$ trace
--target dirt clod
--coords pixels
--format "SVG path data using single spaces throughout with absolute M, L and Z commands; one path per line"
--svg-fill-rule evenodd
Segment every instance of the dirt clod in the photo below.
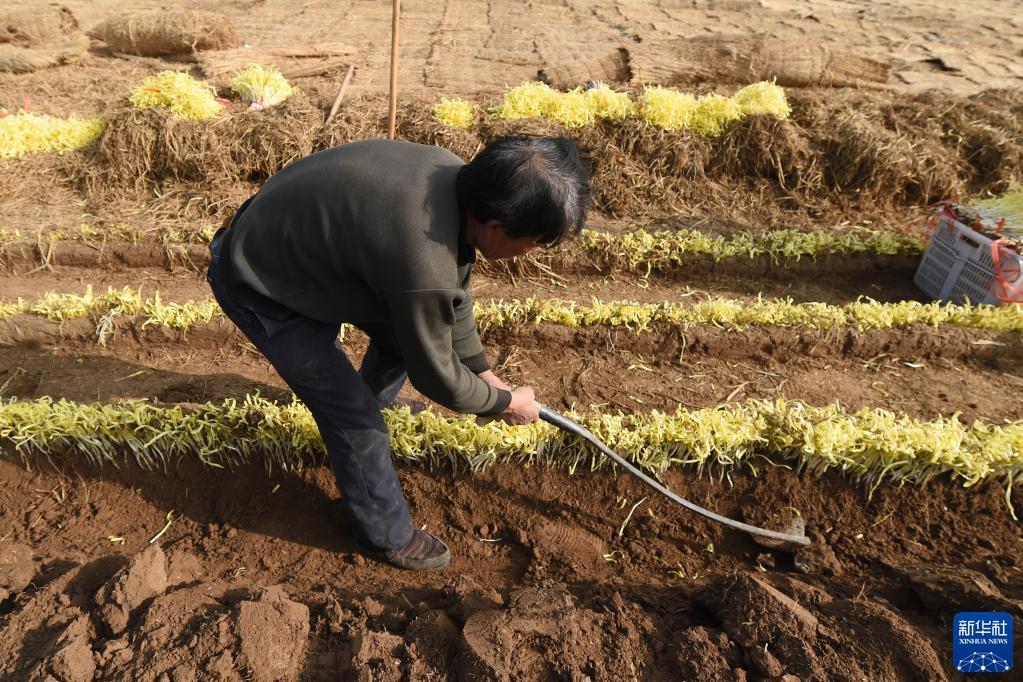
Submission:
M 307 606 L 290 600 L 279 585 L 264 589 L 256 601 L 244 601 L 240 603 L 236 622 L 240 654 L 239 661 L 251 671 L 252 678 L 258 682 L 271 682 L 292 677 L 296 672 L 302 658 L 309 632 L 309 610 Z
M 936 615 L 952 615 L 957 611 L 971 609 L 1015 612 L 1016 616 L 1023 615 L 1023 605 L 1008 600 L 994 584 L 983 574 L 963 567 L 940 565 L 915 565 L 898 567 L 899 573 L 905 577 L 918 597 L 930 611 Z
M 786 669 L 801 676 L 827 676 L 812 647 L 821 627 L 817 616 L 773 586 L 764 576 L 750 574 L 739 574 L 732 578 L 722 578 L 708 589 L 697 595 L 699 601 L 714 612 L 731 638 L 749 652 L 767 646 Z
M 353 654 L 351 665 L 359 680 L 379 680 L 383 682 L 397 682 L 402 679 L 402 658 L 405 647 L 402 637 L 386 633 L 376 632 L 366 632 L 355 637 L 352 644 Z
M 377 618 L 383 615 L 385 611 L 384 605 L 371 597 L 367 597 L 362 603 L 365 614 L 371 618 Z
M 904 617 L 877 602 L 857 602 L 853 600 L 841 600 L 829 605 L 825 611 L 835 632 L 846 633 L 863 633 L 854 645 L 856 653 L 853 665 L 845 663 L 850 678 L 856 667 L 861 668 L 863 679 L 907 679 L 935 681 L 950 679 L 932 644 L 925 639 Z
M 164 592 L 168 584 L 165 555 L 159 544 L 152 544 L 135 557 L 96 594 L 95 600 L 100 609 L 100 617 L 114 635 L 119 634 L 125 630 L 132 612 L 144 602 Z
M 191 583 L 200 579 L 204 573 L 202 566 L 198 558 L 193 553 L 180 551 L 171 554 L 167 562 L 167 581 L 168 587 L 175 587 Z
M 485 588 L 478 585 L 475 580 L 468 576 L 459 576 L 444 589 L 447 593 L 457 598 L 456 604 L 448 611 L 457 621 L 464 623 L 474 614 L 480 611 L 504 607 L 504 599 L 494 588 Z
M 843 572 L 843 567 L 830 546 L 822 544 L 815 544 L 803 548 L 796 552 L 794 559 L 794 566 L 801 572 L 809 575 L 820 574 L 831 576 L 841 576 Z
M 740 667 L 741 657 L 737 647 L 723 632 L 700 626 L 684 629 L 679 635 L 676 653 L 679 679 L 705 679 L 712 682 L 728 682 L 745 679 L 745 671 Z
M 458 627 L 448 615 L 439 610 L 431 610 L 415 618 L 406 631 L 405 638 L 413 652 L 413 678 L 419 679 L 430 676 L 443 677 L 447 674 L 451 661 L 456 653 L 456 647 L 461 635 Z
M 784 669 L 782 665 L 774 655 L 769 652 L 766 648 L 754 647 L 748 653 L 750 661 L 755 668 L 768 677 L 779 677 L 784 674 Z
M 49 667 L 53 675 L 62 682 L 87 682 L 93 679 L 96 668 L 90 643 L 91 626 L 88 616 L 83 615 L 75 619 L 64 631 L 58 639 L 55 646 L 56 650 L 49 662 Z
M 5 543 L 0 546 L 0 602 L 21 592 L 29 584 L 36 572 L 37 566 L 33 559 L 31 548 L 21 544 L 13 543 Z
M 596 677 L 615 679 L 638 677 L 646 662 L 642 636 L 635 626 L 622 624 L 619 614 L 603 614 L 577 607 L 573 598 L 561 584 L 544 583 L 534 587 L 518 590 L 509 595 L 507 608 L 481 611 L 469 618 L 462 631 L 461 650 L 454 660 L 453 666 L 460 679 L 584 679 Z

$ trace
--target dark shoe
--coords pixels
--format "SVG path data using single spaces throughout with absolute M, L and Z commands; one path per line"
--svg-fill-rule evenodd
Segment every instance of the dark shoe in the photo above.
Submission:
M 445 543 L 432 534 L 415 528 L 412 538 L 406 545 L 399 549 L 381 550 L 371 550 L 356 542 L 357 547 L 364 553 L 404 569 L 421 570 L 432 570 L 442 568 L 450 562 L 451 554 Z

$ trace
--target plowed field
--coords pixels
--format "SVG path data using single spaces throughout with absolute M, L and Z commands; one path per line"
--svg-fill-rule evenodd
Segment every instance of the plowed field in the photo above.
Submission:
M 0 425 L 0 674 L 3 680 L 594 680 L 956 680 L 950 624 L 957 611 L 1006 611 L 1016 617 L 1016 656 L 1023 656 L 1023 530 L 1013 514 L 1023 503 L 1012 472 L 983 476 L 972 486 L 947 473 L 897 483 L 877 469 L 862 477 L 760 452 L 734 465 L 676 463 L 657 474 L 678 494 L 723 515 L 772 528 L 798 513 L 813 544 L 796 552 L 766 547 L 660 499 L 622 471 L 511 458 L 476 470 L 450 463 L 400 463 L 399 470 L 415 521 L 449 542 L 454 561 L 439 573 L 406 573 L 356 554 L 332 474 L 322 463 L 288 469 L 257 457 L 210 467 L 192 452 L 141 467 L 127 447 L 111 447 L 104 464 L 91 460 L 71 441 L 31 454 Z M 449 146 L 467 157 L 494 135 L 517 130 L 568 133 L 593 152 L 598 199 L 589 227 L 618 235 L 637 227 L 698 230 L 712 236 L 785 228 L 819 231 L 921 233 L 930 203 L 946 198 L 971 200 L 1019 182 L 1023 155 L 1023 21 L 1004 4 L 707 1 L 677 2 L 404 2 L 401 137 Z M 96 147 L 73 153 L 0 159 L 0 304 L 127 287 L 169 303 L 209 300 L 204 237 L 273 171 L 274 154 L 381 134 L 390 14 L 388 3 L 190 3 L 226 13 L 252 45 L 346 42 L 358 66 L 351 93 L 332 127 L 320 127 L 344 68 L 294 80 L 301 93 L 284 113 L 264 112 L 266 154 L 249 169 L 225 164 L 216 145 L 194 163 L 153 156 L 135 165 L 120 162 L 144 147 Z M 709 323 L 571 327 L 550 322 L 492 325 L 482 338 L 497 373 L 559 411 L 632 415 L 778 400 L 893 411 L 924 423 L 941 417 L 998 426 L 1023 419 L 1023 340 L 1020 333 L 949 324 L 872 328 Z M 867 88 L 787 88 L 793 117 L 748 119 L 715 141 L 651 131 L 633 122 L 566 130 L 542 121 L 493 122 L 461 137 L 438 128 L 427 107 L 443 95 L 494 101 L 506 86 L 619 49 L 698 35 L 755 31 L 781 38 L 833 43 L 891 66 L 888 83 Z M 23 309 L 0 317 L 0 399 L 113 404 L 130 398 L 189 409 L 253 395 L 288 404 L 291 392 L 230 322 L 217 315 L 183 330 L 150 323 L 142 313 L 93 312 L 67 319 Z M 476 301 L 539 299 L 686 304 L 725 298 L 749 307 L 771 299 L 845 306 L 867 297 L 885 303 L 926 300 L 911 282 L 920 255 L 702 256 L 660 269 L 609 264 L 573 243 L 518 265 L 482 264 L 473 280 Z M 124 93 L 151 72 L 190 64 L 117 55 L 95 43 L 79 62 L 23 74 L 0 73 L 0 107 L 67 115 L 125 111 Z M 125 7 L 106 1 L 67 3 L 85 28 Z M 167 123 L 156 114 L 116 131 L 126 146 Z M 354 329 L 343 340 L 356 363 L 367 343 Z M 700 82 L 695 90 L 733 92 L 735 84 Z M 279 142 L 284 119 L 305 137 Z

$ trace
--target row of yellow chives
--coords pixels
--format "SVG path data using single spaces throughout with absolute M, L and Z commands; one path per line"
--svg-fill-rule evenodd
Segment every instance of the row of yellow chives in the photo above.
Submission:
M 577 246 L 604 264 L 662 269 L 682 263 L 687 255 L 707 255 L 718 261 L 726 258 L 768 256 L 775 260 L 834 255 L 866 254 L 871 255 L 920 255 L 923 251 L 923 242 L 916 236 L 886 231 L 853 232 L 805 231 L 786 229 L 738 232 L 728 235 L 716 235 L 689 229 L 649 231 L 641 229 L 620 233 L 612 233 L 583 229 Z M 209 241 L 216 228 L 208 227 L 198 231 L 167 229 L 159 231 L 142 231 L 125 226 L 97 227 L 84 224 L 74 231 L 54 230 L 44 236 L 51 241 L 65 240 L 90 242 L 115 240 L 136 243 L 151 241 L 167 244 L 201 244 Z M 19 231 L 0 228 L 0 243 L 20 241 L 28 238 Z
M 673 131 L 690 130 L 704 136 L 713 137 L 720 135 L 728 124 L 752 114 L 765 113 L 784 119 L 791 111 L 782 88 L 774 83 L 764 81 L 745 86 L 730 97 L 712 93 L 700 96 L 656 86 L 646 87 L 635 103 L 627 93 L 615 91 L 604 84 L 561 92 L 541 82 L 528 82 L 509 90 L 490 112 L 495 119 L 543 118 L 570 127 L 590 125 L 601 119 L 613 120 L 636 116 L 658 127 Z M 473 128 L 478 114 L 478 106 L 464 100 L 442 98 L 433 111 L 435 118 L 443 124 L 464 129 Z
M 679 465 L 736 467 L 753 463 L 758 455 L 819 472 L 833 469 L 876 483 L 882 480 L 921 481 L 946 472 L 968 486 L 993 476 L 1006 476 L 1009 481 L 1023 468 L 1023 421 L 1000 424 L 977 422 L 965 424 L 954 416 L 922 421 L 881 409 L 863 408 L 851 414 L 838 405 L 818 407 L 779 398 L 773 401 L 756 400 L 673 413 L 572 415 L 620 454 L 651 471 Z M 291 469 L 322 460 L 322 443 L 307 408 L 296 402 L 282 405 L 251 395 L 240 402 L 208 403 L 193 407 L 157 406 L 137 399 L 110 404 L 85 404 L 48 398 L 0 403 L 0 438 L 27 459 L 34 454 L 73 451 L 95 463 L 130 457 L 144 467 L 155 467 L 183 456 L 195 456 L 215 467 L 261 457 L 270 465 Z M 514 427 L 495 422 L 480 428 L 470 417 L 446 417 L 429 410 L 414 416 L 405 409 L 384 411 L 396 457 L 405 460 L 478 469 L 498 461 L 554 463 L 573 471 L 580 466 L 595 468 L 604 460 L 591 446 L 544 423 Z
M 945 324 L 1004 332 L 1023 332 L 1023 304 L 1008 304 L 999 306 L 907 301 L 884 303 L 865 298 L 842 306 L 820 303 L 796 303 L 788 299 L 758 299 L 753 301 L 716 298 L 685 304 L 673 302 L 649 303 L 592 300 L 589 305 L 555 299 L 530 299 L 476 301 L 475 315 L 481 331 L 496 327 L 545 323 L 574 327 L 604 326 L 621 327 L 642 331 L 654 324 L 690 325 L 704 324 L 730 328 L 742 328 L 756 325 L 795 326 L 821 330 L 842 327 L 853 327 L 859 330 L 905 327 L 916 324 L 935 326 Z M 140 315 L 146 318 L 144 325 L 156 325 L 185 330 L 209 321 L 220 314 L 218 305 L 211 299 L 178 303 L 164 303 L 158 293 L 150 299 L 127 287 L 96 295 L 89 286 L 84 295 L 49 293 L 34 302 L 22 300 L 0 304 L 0 319 L 20 314 L 35 314 L 59 321 L 90 316 Z
M 0 158 L 19 157 L 33 153 L 56 152 L 62 153 L 83 148 L 103 134 L 107 123 L 101 118 L 80 119 L 74 116 L 63 118 L 27 112 L 0 115 Z M 195 80 L 185 72 L 165 71 L 148 78 L 132 90 L 128 100 L 138 108 L 160 107 L 167 109 L 173 116 L 202 120 L 216 115 L 224 107 L 216 98 L 216 90 L 207 83 Z M 275 68 L 253 65 L 233 76 L 229 86 L 243 101 L 261 107 L 269 107 L 282 101 L 292 94 L 292 87 Z

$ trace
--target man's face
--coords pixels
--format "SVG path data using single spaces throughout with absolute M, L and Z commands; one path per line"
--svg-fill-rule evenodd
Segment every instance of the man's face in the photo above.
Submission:
M 522 255 L 541 246 L 537 237 L 521 237 L 515 238 L 508 236 L 503 227 L 495 220 L 485 225 L 476 248 L 489 260 L 510 258 Z

